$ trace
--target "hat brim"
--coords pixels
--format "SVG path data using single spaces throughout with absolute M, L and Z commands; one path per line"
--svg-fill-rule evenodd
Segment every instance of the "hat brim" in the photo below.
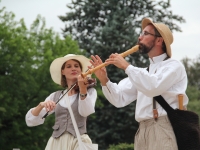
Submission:
M 61 85 L 61 68 L 64 63 L 69 60 L 73 59 L 77 60 L 81 63 L 82 67 L 82 73 L 85 73 L 87 71 L 88 67 L 89 66 L 91 65 L 90 60 L 84 56 L 80 55 L 76 55 L 70 54 L 70 56 L 66 55 L 66 57 L 63 57 L 57 58 L 51 63 L 50 68 L 50 73 L 53 81 L 58 84 Z
M 171 53 L 171 46 L 170 46 L 173 41 L 173 37 L 172 35 L 169 36 L 172 36 L 172 42 L 170 43 L 167 36 L 163 31 L 163 27 L 164 28 L 166 29 L 166 27 L 167 26 L 161 23 L 154 23 L 151 19 L 147 18 L 144 18 L 142 21 L 142 31 L 147 25 L 151 24 L 156 28 L 162 37 L 164 41 L 166 46 L 167 54 L 170 58 L 172 54 Z M 171 34 L 171 32 L 169 28 L 167 28 L 167 30 L 169 30 L 168 32 Z

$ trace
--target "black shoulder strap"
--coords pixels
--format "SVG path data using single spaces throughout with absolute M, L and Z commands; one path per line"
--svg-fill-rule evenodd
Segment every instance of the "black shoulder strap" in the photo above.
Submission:
M 155 100 L 164 108 L 167 113 L 168 113 L 174 110 L 165 100 L 161 95 L 157 95 L 159 96 L 155 96 L 154 99 Z

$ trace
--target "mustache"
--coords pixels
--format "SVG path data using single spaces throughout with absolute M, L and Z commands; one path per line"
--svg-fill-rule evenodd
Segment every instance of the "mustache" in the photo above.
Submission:
M 139 44 L 139 50 L 143 48 L 145 45 L 141 43 L 140 42 L 139 40 L 137 43 L 138 46 Z
M 140 54 L 147 54 L 151 49 L 144 44 L 139 42 L 138 40 L 137 44 L 139 45 L 139 50 L 138 50 Z

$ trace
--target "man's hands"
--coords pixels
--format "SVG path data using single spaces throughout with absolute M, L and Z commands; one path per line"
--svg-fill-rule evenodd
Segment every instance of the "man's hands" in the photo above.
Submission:
M 119 68 L 123 69 L 124 70 L 130 65 L 120 54 L 116 53 L 115 54 L 111 54 L 109 58 L 105 61 L 106 65 L 112 64 Z M 94 72 L 94 73 L 96 76 L 100 81 L 103 86 L 107 85 L 105 84 L 109 81 L 109 77 L 108 79 L 106 69 L 107 68 L 103 67 L 99 69 Z M 103 63 L 99 56 L 97 55 L 91 55 L 92 60 L 90 61 L 93 66 L 96 67 L 102 64 Z M 91 69 L 91 67 L 88 68 Z
M 120 68 L 124 70 L 130 65 L 120 54 L 116 53 L 115 54 L 111 54 L 110 56 L 106 61 L 107 64 L 112 64 L 119 68 Z
M 107 68 L 103 67 L 99 69 L 94 72 L 94 73 L 96 76 L 100 81 L 103 86 L 107 85 L 105 84 L 109 81 L 109 77 L 108 79 L 106 69 Z M 93 56 L 95 55 L 91 55 L 92 60 L 89 62 L 95 67 L 96 67 L 102 64 L 103 63 L 100 57 L 97 55 Z M 91 69 L 91 67 L 88 68 Z

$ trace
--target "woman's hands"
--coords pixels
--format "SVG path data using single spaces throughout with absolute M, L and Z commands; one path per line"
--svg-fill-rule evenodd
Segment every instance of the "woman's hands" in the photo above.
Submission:
M 49 101 L 40 102 L 38 106 L 33 109 L 32 109 L 31 113 L 35 116 L 38 116 L 40 112 L 43 108 L 46 108 L 46 111 L 50 111 L 54 110 L 56 105 L 54 101 L 48 100 Z
M 50 100 L 46 100 L 48 101 L 40 102 L 40 104 L 39 105 L 44 108 L 48 111 L 50 111 L 54 110 L 56 105 L 54 101 Z
M 77 79 L 78 80 L 78 84 L 79 90 L 81 94 L 86 94 L 87 92 L 87 85 L 88 87 L 87 83 L 87 79 L 82 77 L 80 74 Z

